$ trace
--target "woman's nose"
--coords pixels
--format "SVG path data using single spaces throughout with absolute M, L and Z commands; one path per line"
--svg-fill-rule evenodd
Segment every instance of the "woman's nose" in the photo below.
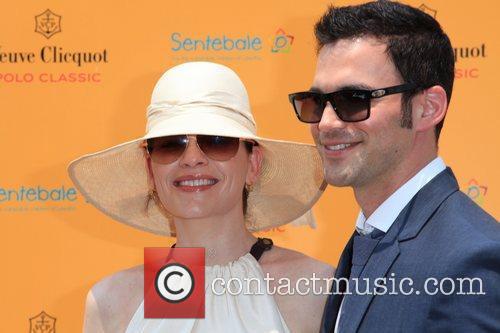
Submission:
M 184 152 L 181 156 L 179 160 L 180 165 L 184 167 L 193 167 L 208 164 L 208 158 L 199 147 L 196 140 L 196 136 L 188 136 L 189 140 L 186 148 Z

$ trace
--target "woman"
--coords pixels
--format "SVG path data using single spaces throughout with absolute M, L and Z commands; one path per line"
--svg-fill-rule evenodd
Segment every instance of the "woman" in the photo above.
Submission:
M 312 223 L 311 207 L 318 199 L 325 187 L 320 160 L 314 146 L 262 138 L 258 137 L 244 85 L 233 71 L 222 65 L 205 62 L 192 62 L 169 69 L 156 84 L 147 113 L 147 132 L 145 136 L 94 154 L 84 156 L 71 163 L 69 170 L 71 178 L 88 201 L 116 220 L 156 234 L 176 235 L 176 247 L 204 247 L 206 252 L 206 286 L 219 277 L 256 278 L 262 281 L 267 274 L 272 278 L 271 287 L 277 287 L 279 278 L 289 278 L 292 286 L 301 278 L 311 278 L 313 271 L 318 278 L 334 276 L 332 267 L 294 251 L 274 246 L 270 240 L 257 239 L 251 232 L 270 228 L 294 221 L 299 224 Z M 150 332 L 318 332 L 326 295 L 314 295 L 312 289 L 305 295 L 280 295 L 265 292 L 265 296 L 216 294 L 207 286 L 205 319 L 144 319 L 143 284 L 143 266 L 138 266 L 114 274 L 97 283 L 88 294 L 84 327 L 84 332 Z

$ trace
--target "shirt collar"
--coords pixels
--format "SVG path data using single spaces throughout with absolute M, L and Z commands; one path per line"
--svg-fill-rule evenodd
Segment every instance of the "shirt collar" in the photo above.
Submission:
M 441 172 L 447 168 L 444 162 L 440 157 L 437 157 L 429 163 L 414 176 L 398 189 L 378 207 L 367 220 L 361 210 L 359 214 L 356 223 L 356 230 L 364 230 L 369 233 L 374 227 L 384 232 L 387 232 L 402 210 L 407 205 L 420 189 Z

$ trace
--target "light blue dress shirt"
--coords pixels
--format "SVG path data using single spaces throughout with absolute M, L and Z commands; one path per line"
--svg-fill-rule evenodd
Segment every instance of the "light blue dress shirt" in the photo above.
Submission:
M 414 176 L 398 189 L 388 198 L 366 219 L 366 218 L 361 210 L 359 214 L 356 223 L 356 229 L 362 234 L 368 234 L 375 228 L 386 233 L 392 225 L 400 213 L 422 187 L 426 185 L 431 180 L 446 168 L 444 161 L 439 157 L 437 157 L 429 163 Z

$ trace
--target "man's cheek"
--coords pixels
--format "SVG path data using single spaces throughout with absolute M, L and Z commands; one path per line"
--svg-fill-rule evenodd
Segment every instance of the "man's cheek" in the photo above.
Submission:
M 319 135 L 318 124 L 311 124 L 310 127 L 310 131 L 313 138 L 316 143 L 318 143 L 319 139 Z

